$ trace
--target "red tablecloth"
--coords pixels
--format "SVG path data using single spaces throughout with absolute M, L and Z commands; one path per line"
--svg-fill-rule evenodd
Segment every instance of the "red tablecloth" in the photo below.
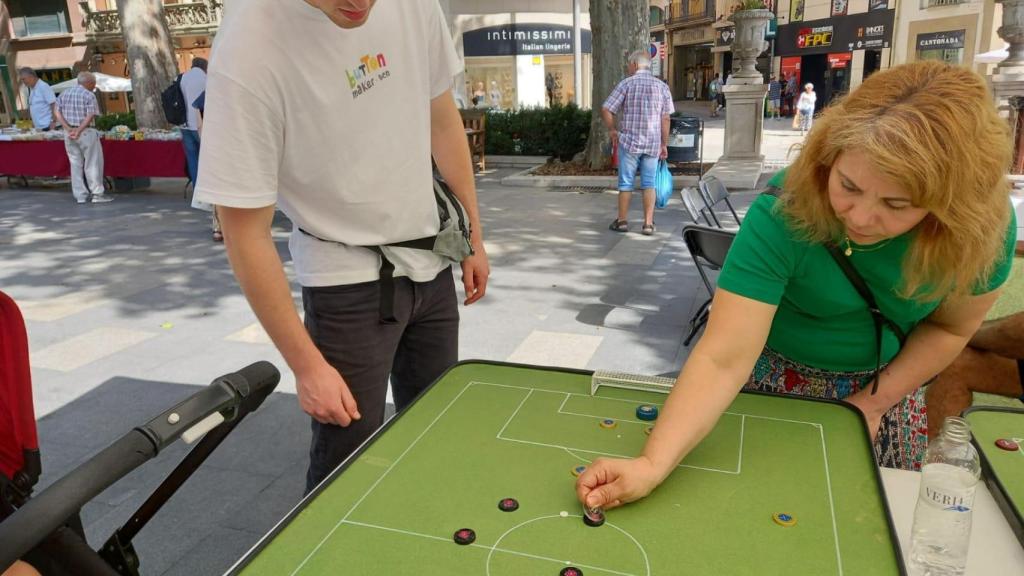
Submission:
M 181 141 L 126 141 L 102 140 L 105 176 L 117 178 L 146 177 L 187 177 L 184 150 Z M 69 177 L 70 167 L 63 140 L 51 141 L 0 141 L 0 174 L 41 177 Z

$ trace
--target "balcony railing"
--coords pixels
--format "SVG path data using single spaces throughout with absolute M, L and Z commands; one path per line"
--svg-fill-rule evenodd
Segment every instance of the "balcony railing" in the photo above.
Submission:
M 172 35 L 210 34 L 219 26 L 223 4 L 222 0 L 205 0 L 163 5 L 164 15 Z M 117 10 L 94 11 L 90 8 L 88 0 L 80 0 L 79 4 L 85 17 L 85 27 L 89 39 L 98 40 L 121 38 L 122 33 L 120 16 Z
M 714 20 L 714 0 L 672 0 L 668 7 L 668 12 L 666 20 L 669 25 L 697 21 L 706 19 L 710 20 Z
M 931 7 L 948 6 L 963 4 L 967 3 L 970 0 L 921 0 L 921 8 L 926 9 Z

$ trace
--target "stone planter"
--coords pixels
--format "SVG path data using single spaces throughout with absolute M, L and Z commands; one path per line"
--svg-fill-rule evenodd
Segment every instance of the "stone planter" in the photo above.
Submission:
M 1021 74 L 1024 70 L 1024 0 L 994 0 L 1003 5 L 1002 25 L 997 29 L 997 34 L 1009 44 L 1008 50 L 1008 57 L 998 65 L 996 74 Z
M 768 43 L 765 38 L 768 23 L 774 16 L 770 10 L 763 9 L 737 11 L 730 19 L 735 25 L 736 34 L 731 47 L 734 58 L 738 63 L 738 71 L 731 76 L 727 83 L 731 85 L 738 84 L 763 84 L 763 75 L 756 70 L 756 60 L 768 47 Z

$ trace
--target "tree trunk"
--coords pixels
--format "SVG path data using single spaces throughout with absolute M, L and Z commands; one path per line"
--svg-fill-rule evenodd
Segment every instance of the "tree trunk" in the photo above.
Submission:
M 133 92 L 134 108 L 139 128 L 168 128 L 161 102 L 161 92 L 171 84 L 179 72 L 169 30 L 164 15 L 162 0 L 119 0 L 118 9 L 125 44 Z
M 647 49 L 650 43 L 649 22 L 649 0 L 603 0 L 590 3 L 590 12 L 593 42 L 592 66 L 593 70 L 592 95 L 592 120 L 583 160 L 592 170 L 607 167 L 610 162 L 610 139 L 601 118 L 601 106 L 616 85 L 626 76 L 629 56 L 634 51 Z

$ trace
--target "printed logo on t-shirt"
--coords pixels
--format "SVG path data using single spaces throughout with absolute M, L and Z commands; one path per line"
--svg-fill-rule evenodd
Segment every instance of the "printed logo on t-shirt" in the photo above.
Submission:
M 360 65 L 351 71 L 345 70 L 352 93 L 353 98 L 357 98 L 375 87 L 376 83 L 385 80 L 390 77 L 390 72 L 387 68 L 387 61 L 384 53 L 379 53 L 375 56 L 368 54 L 359 59 Z

